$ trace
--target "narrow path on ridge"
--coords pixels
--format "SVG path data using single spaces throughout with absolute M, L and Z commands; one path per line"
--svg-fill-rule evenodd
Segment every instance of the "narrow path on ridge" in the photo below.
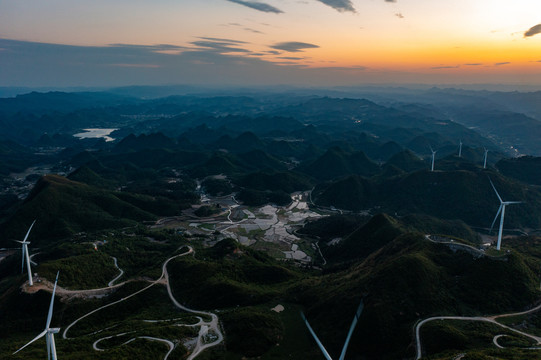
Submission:
M 110 287 L 113 286 L 114 282 L 120 278 L 124 273 L 124 271 L 120 268 L 119 268 L 118 264 L 117 259 L 116 257 L 112 257 L 112 258 L 114 262 L 115 267 L 120 271 L 120 274 L 108 283 L 109 288 Z

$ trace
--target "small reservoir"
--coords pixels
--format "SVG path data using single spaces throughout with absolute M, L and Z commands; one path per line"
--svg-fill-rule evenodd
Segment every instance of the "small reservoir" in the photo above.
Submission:
M 84 132 L 79 133 L 72 135 L 81 139 L 88 138 L 101 138 L 106 139 L 104 140 L 108 142 L 113 140 L 115 139 L 109 136 L 113 131 L 117 130 L 119 129 L 113 128 L 90 128 L 86 129 L 83 129 Z

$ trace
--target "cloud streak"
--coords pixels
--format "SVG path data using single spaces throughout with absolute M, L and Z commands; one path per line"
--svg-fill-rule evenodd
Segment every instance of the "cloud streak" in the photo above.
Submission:
M 253 9 L 263 12 L 272 13 L 277 13 L 275 14 L 283 13 L 283 11 L 271 5 L 264 3 L 254 1 L 236 0 L 227 0 L 227 1 L 242 5 L 247 7 Z
M 322 3 L 331 7 L 340 12 L 351 12 L 355 13 L 356 11 L 352 4 L 351 0 L 316 0 Z
M 246 44 L 246 42 L 228 39 L 215 38 L 207 37 L 201 37 L 200 40 L 194 41 L 190 43 L 190 44 L 203 49 L 213 51 L 221 54 L 228 53 L 249 53 L 249 50 L 238 47 L 239 45 Z
M 250 28 L 244 28 L 245 31 L 258 34 L 264 34 L 264 33 L 258 30 Z
M 443 69 L 455 69 L 461 67 L 457 65 L 458 66 L 441 66 L 431 67 L 431 69 L 436 69 L 434 70 Z
M 541 24 L 538 24 L 532 27 L 524 33 L 524 37 L 530 37 L 535 35 L 541 33 Z
M 280 50 L 288 52 L 301 52 L 305 49 L 315 48 L 319 48 L 319 46 L 314 44 L 307 43 L 301 42 L 282 42 L 271 46 L 270 47 L 277 50 Z
M 197 38 L 190 46 L 113 44 L 105 46 L 84 46 L 53 44 L 0 39 L 0 48 L 4 49 L 0 58 L 0 86 L 120 86 L 142 84 L 152 85 L 188 82 L 202 84 L 261 84 L 298 83 L 307 80 L 312 81 L 314 74 L 308 70 L 300 72 L 297 62 L 275 64 L 274 62 L 256 57 L 235 40 L 208 38 Z M 166 54 L 162 51 L 178 51 L 173 54 Z
M 364 71 L 368 69 L 367 67 L 363 66 L 354 66 L 348 67 L 334 66 L 336 67 L 330 66 L 326 66 L 328 67 L 316 67 L 316 69 L 321 70 L 337 71 L 344 72 L 351 72 Z

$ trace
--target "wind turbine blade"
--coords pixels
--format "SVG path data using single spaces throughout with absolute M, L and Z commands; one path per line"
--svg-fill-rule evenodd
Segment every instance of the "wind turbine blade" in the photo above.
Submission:
M 494 225 L 498 217 L 499 216 L 504 205 L 502 204 L 501 204 L 497 213 L 495 217 L 491 226 L 490 231 L 492 231 Z
M 503 201 L 496 189 L 493 183 L 489 177 L 489 180 L 497 196 L 500 201 L 500 203 L 503 203 Z
M 340 356 L 339 360 L 344 360 L 345 358 L 346 353 L 351 337 L 355 328 L 359 318 L 362 312 L 364 307 L 363 301 L 362 298 L 358 308 L 353 320 L 342 350 L 341 356 Z
M 48 330 L 45 330 L 37 336 L 32 340 L 22 347 L 12 354 L 16 354 L 17 353 L 29 345 L 45 335 L 46 335 L 47 331 Z
M 34 222 L 33 222 L 28 230 L 26 235 L 23 241 L 26 242 L 27 239 L 31 230 L 34 225 L 36 221 L 35 219 Z
M 57 283 L 59 272 L 57 272 L 57 274 L 54 286 L 50 304 L 47 321 L 46 325 L 46 329 L 49 329 L 53 311 L 54 300 Z
M 509 201 L 505 202 L 507 204 L 505 205 L 516 204 L 520 204 L 524 202 L 521 201 Z
M 301 311 L 301 316 L 305 323 L 308 329 L 314 338 L 316 342 L 323 354 L 325 358 L 325 359 L 329 360 L 333 360 L 332 359 L 320 341 L 314 331 L 311 327 L 309 323 L 303 313 Z

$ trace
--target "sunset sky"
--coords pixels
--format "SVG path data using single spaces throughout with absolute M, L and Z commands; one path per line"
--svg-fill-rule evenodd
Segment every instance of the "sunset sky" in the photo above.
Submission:
M 496 0 L 267 0 L 92 0 L 28 0 L 0 1 L 0 86 L 105 86 L 147 84 L 260 85 L 268 84 L 339 85 L 420 83 L 451 84 L 486 83 L 541 85 L 541 0 L 500 1 Z

